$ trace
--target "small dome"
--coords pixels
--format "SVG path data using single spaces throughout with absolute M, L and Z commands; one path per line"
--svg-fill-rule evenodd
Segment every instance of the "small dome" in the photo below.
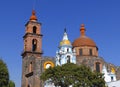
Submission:
M 70 41 L 68 40 L 64 40 L 60 42 L 60 46 L 67 45 L 71 45 Z
M 30 20 L 37 20 L 37 18 L 35 14 L 35 11 L 33 9 L 32 13 L 32 17 L 31 15 Z
M 115 70 L 112 66 L 111 69 L 111 73 L 115 74 Z
M 68 36 L 66 30 L 66 29 L 65 27 L 63 38 L 61 42 L 60 41 L 60 46 L 66 45 L 71 46 L 71 42 L 69 41 Z
M 97 47 L 94 41 L 85 35 L 85 30 L 86 32 L 84 25 L 85 24 L 81 24 L 81 26 L 80 30 L 81 36 L 75 40 L 74 41 L 72 45 L 73 45 L 73 47 L 86 46 L 90 46 Z

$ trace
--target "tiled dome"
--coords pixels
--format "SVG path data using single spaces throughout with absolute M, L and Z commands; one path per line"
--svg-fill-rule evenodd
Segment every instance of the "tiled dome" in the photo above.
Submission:
M 76 39 L 75 41 L 74 39 L 73 46 L 73 47 L 86 46 L 96 46 L 95 42 L 91 39 L 86 36 L 81 36 L 81 37 Z
M 64 40 L 60 42 L 60 46 L 65 45 L 71 45 L 70 41 L 68 40 Z
M 72 45 L 73 45 L 73 47 L 86 46 L 91 46 L 96 47 L 96 45 L 94 41 L 85 35 L 85 29 L 84 24 L 82 24 L 80 30 L 81 36 L 75 40 L 74 41 Z
M 65 28 L 63 37 L 62 41 L 61 41 L 59 46 L 68 45 L 66 46 L 71 46 L 71 42 L 69 40 L 67 35 L 66 28 Z

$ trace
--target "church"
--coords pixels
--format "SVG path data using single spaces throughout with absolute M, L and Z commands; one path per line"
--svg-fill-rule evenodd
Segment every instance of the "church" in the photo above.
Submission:
M 24 45 L 22 55 L 21 53 L 22 59 L 22 83 L 21 87 L 55 87 L 53 86 L 46 86 L 46 84 L 41 81 L 40 78 L 41 73 L 45 71 L 44 70 L 50 67 L 50 66 L 53 67 L 57 65 L 61 65 L 67 63 L 72 63 L 79 64 L 77 65 L 83 64 L 90 67 L 92 70 L 92 71 L 96 70 L 98 72 L 104 73 L 105 80 L 108 85 L 113 85 L 108 87 L 119 87 L 111 84 L 113 82 L 118 82 L 119 85 L 120 81 L 120 67 L 115 66 L 114 64 L 108 63 L 103 58 L 99 56 L 99 52 L 98 51 L 99 49 L 94 41 L 86 35 L 86 33 L 87 29 L 86 29 L 84 24 L 81 24 L 80 31 L 80 35 L 76 40 L 75 38 L 72 44 L 70 40 L 69 41 L 68 35 L 66 29 L 64 31 L 62 42 L 61 40 L 59 44 L 58 51 L 56 48 L 56 53 L 55 57 L 51 58 L 52 57 L 45 57 L 41 55 L 43 54 L 42 47 L 42 40 L 41 25 L 42 25 L 37 19 L 35 11 L 33 10 L 30 18 L 26 24 L 25 25 L 25 33 L 23 37 L 23 39 Z

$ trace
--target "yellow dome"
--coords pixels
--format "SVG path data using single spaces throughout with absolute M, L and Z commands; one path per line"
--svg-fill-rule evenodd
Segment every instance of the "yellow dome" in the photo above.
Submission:
M 114 74 L 115 74 L 115 70 L 112 66 L 111 68 L 111 72 Z
M 60 42 L 60 46 L 65 45 L 71 45 L 70 41 L 68 40 L 64 40 Z

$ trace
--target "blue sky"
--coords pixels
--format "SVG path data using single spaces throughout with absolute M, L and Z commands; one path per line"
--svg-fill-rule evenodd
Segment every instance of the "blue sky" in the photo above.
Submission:
M 42 31 L 43 37 L 42 48 L 44 51 L 44 56 L 50 56 L 54 57 L 58 46 L 60 41 L 62 38 L 65 26 L 67 28 L 67 32 L 70 40 L 72 42 L 77 38 L 80 36 L 79 27 L 80 29 L 80 24 L 84 23 L 87 31 L 86 30 L 86 35 L 93 39 L 96 43 L 99 49 L 99 56 L 103 57 L 106 61 L 120 66 L 120 55 L 119 57 L 120 49 L 120 1 L 118 0 L 1 0 L 0 3 L 0 56 L 6 63 L 8 67 L 10 74 L 10 78 L 16 83 L 16 87 L 21 87 L 21 80 L 22 64 L 22 60 L 21 53 L 23 49 L 23 38 L 22 38 L 25 32 L 25 25 L 29 19 L 31 15 L 31 12 L 33 8 L 36 10 L 36 14 L 38 19 L 38 21 L 42 23 Z

